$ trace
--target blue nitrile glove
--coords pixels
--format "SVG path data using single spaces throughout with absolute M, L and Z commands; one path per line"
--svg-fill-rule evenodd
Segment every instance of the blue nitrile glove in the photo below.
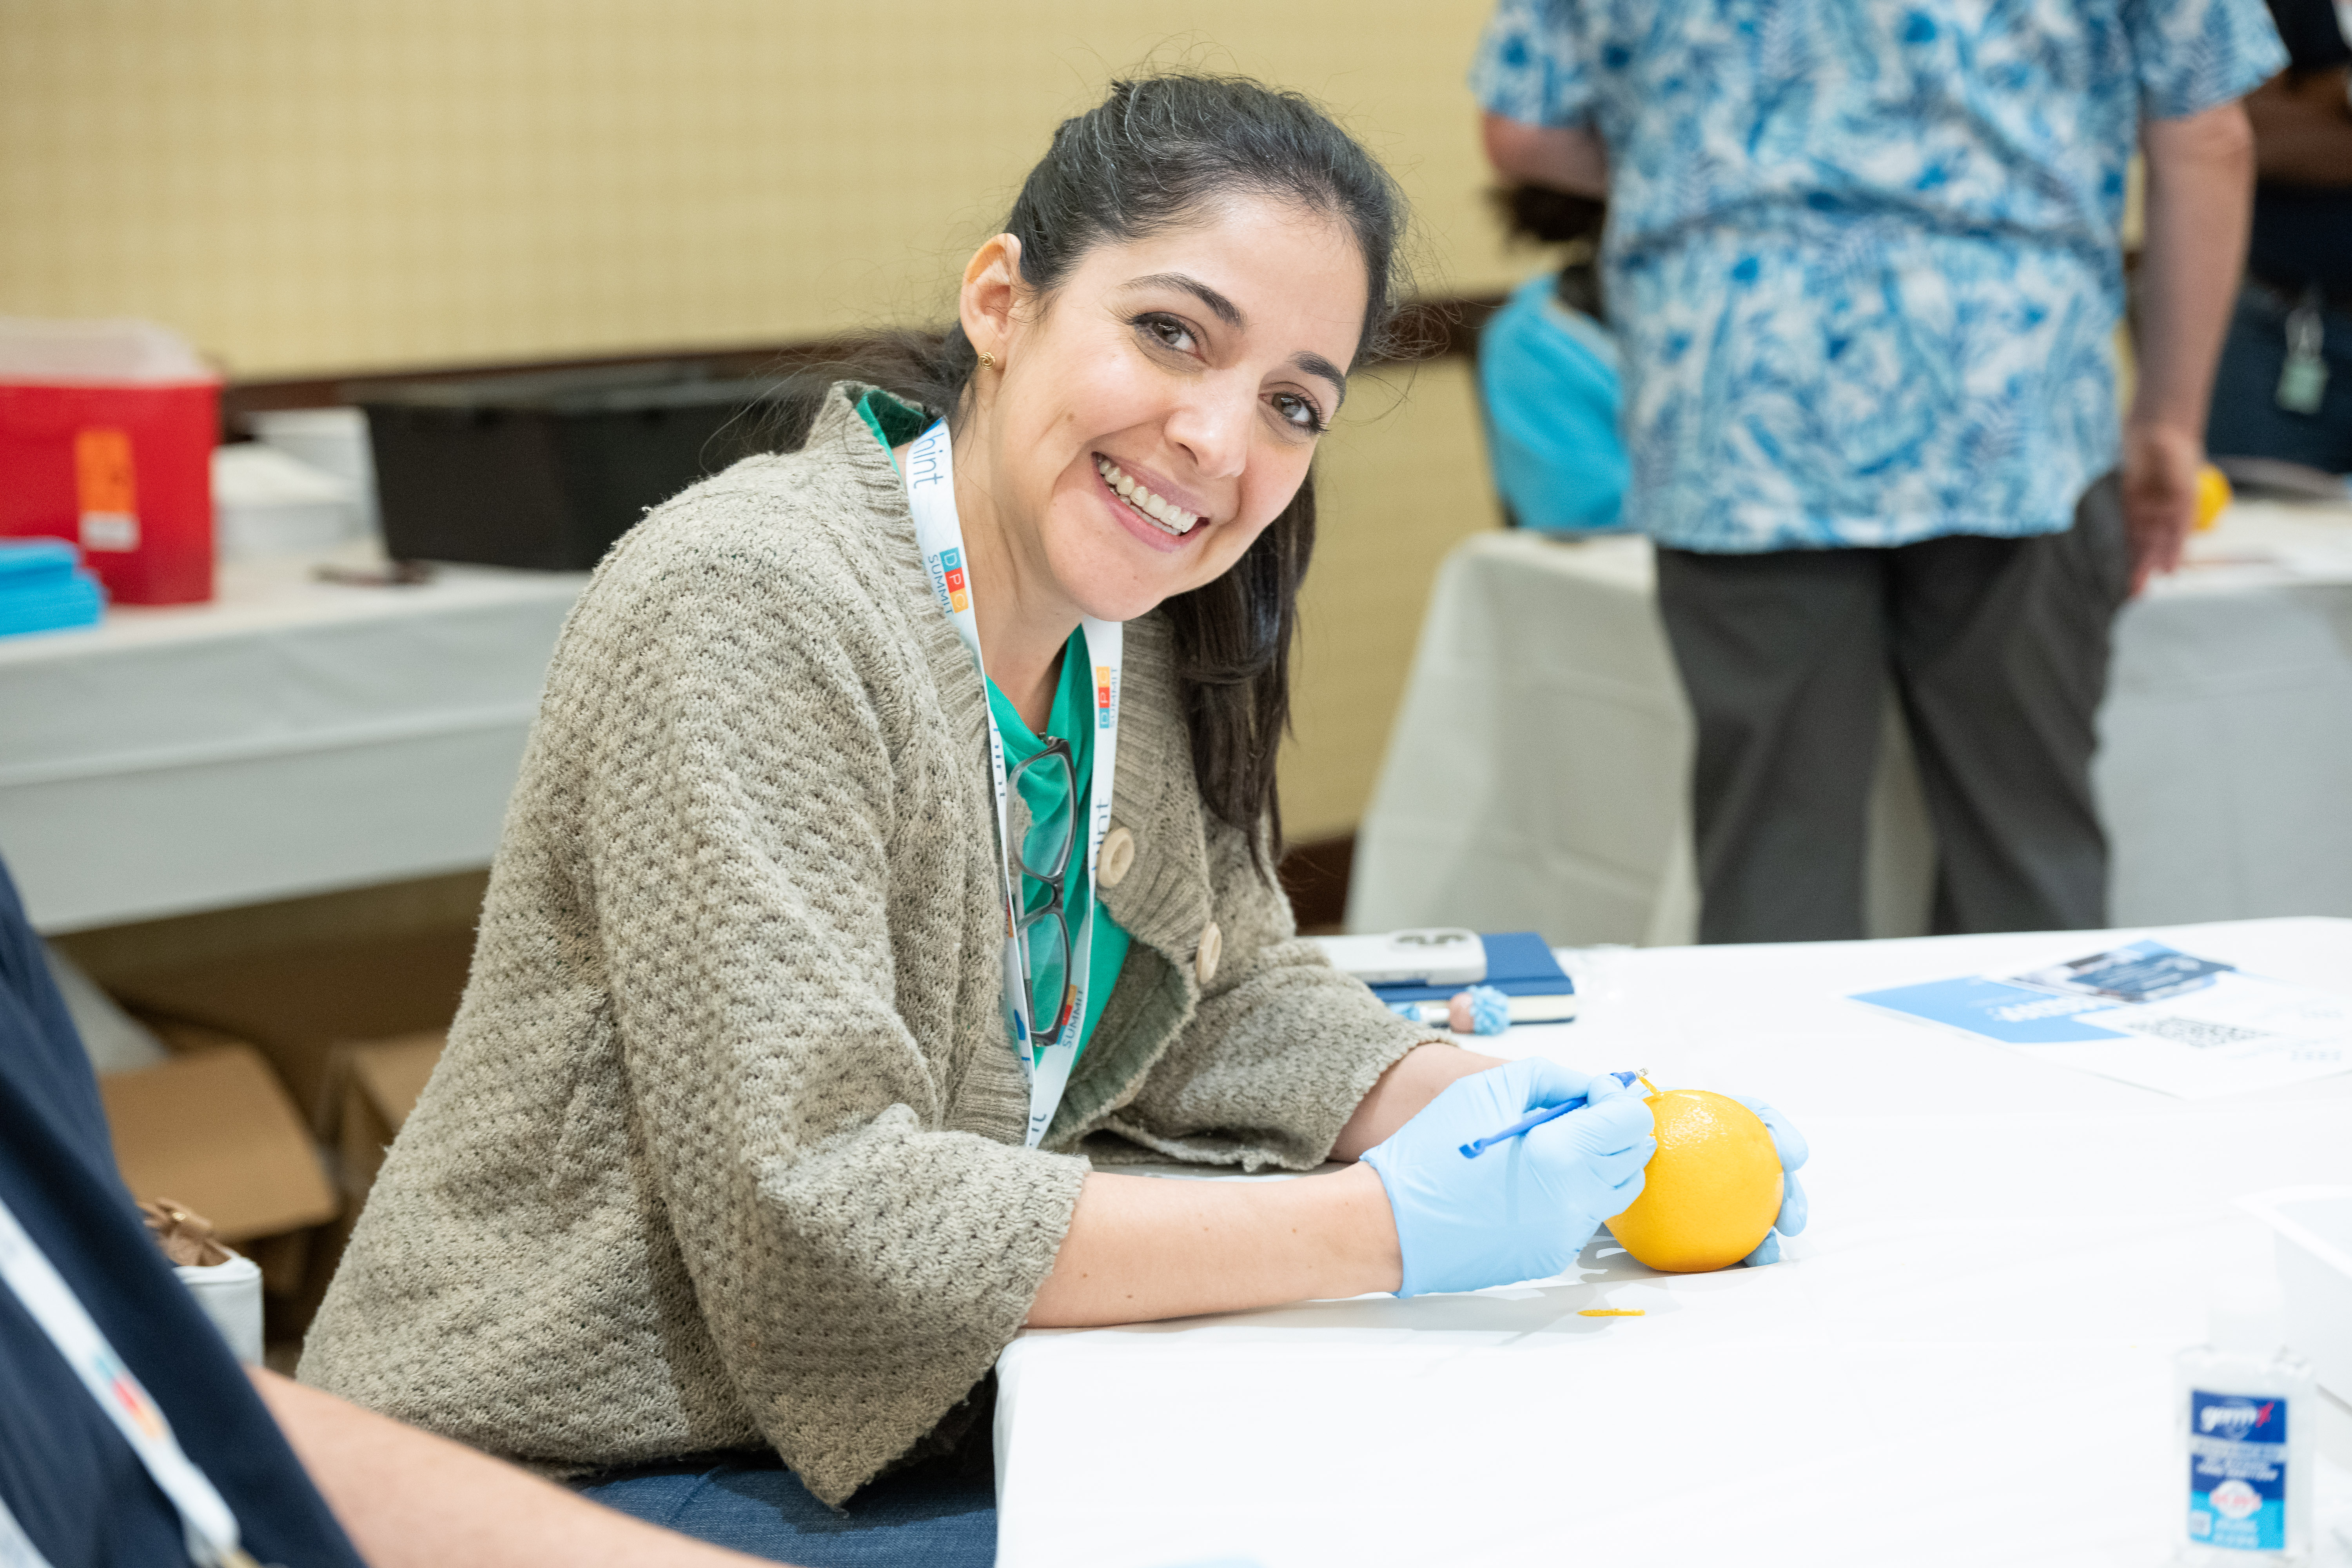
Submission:
M 1570 1264 L 1602 1221 L 1622 1212 L 1643 1190 L 1643 1168 L 1655 1150 L 1652 1113 L 1641 1096 L 1607 1075 L 1592 1077 L 1540 1058 L 1528 1058 L 1458 1079 L 1387 1140 L 1362 1156 L 1379 1173 L 1391 1208 L 1403 1261 L 1400 1295 L 1468 1290 L 1557 1274 Z M 1505 1129 L 1528 1113 L 1589 1095 L 1593 1102 L 1465 1159 L 1461 1145 Z
M 1808 1202 L 1795 1173 L 1810 1156 L 1806 1140 L 1781 1113 L 1759 1100 L 1738 1096 L 1730 1097 L 1760 1117 L 1769 1130 L 1784 1172 L 1784 1198 L 1773 1228 L 1743 1262 L 1745 1266 L 1759 1267 L 1779 1262 L 1781 1257 L 1780 1236 L 1801 1233 L 1809 1215 Z

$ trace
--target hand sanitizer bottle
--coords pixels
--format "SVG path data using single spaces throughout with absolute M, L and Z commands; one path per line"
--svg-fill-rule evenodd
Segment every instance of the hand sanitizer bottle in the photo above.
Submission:
M 2313 1368 L 2284 1344 L 2280 1289 L 2266 1259 L 2263 1267 L 2228 1277 L 2216 1289 L 2210 1310 L 2210 1344 L 2181 1351 L 2177 1359 L 2177 1474 L 2187 1481 L 2185 1531 L 2178 1562 L 2194 1566 L 2307 1562 L 2310 1553 L 2316 1385 Z

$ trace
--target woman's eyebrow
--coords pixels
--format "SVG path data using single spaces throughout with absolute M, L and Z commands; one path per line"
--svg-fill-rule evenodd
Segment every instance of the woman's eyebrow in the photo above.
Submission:
M 1192 294 L 1229 326 L 1238 330 L 1246 330 L 1246 319 L 1242 310 L 1225 295 L 1202 281 L 1188 275 L 1177 272 L 1162 272 L 1140 277 L 1131 280 L 1129 288 L 1167 288 Z
M 1328 381 L 1333 386 L 1338 403 L 1344 403 L 1347 390 L 1347 380 L 1345 372 L 1323 356 L 1309 351 L 1302 351 L 1292 357 L 1291 363 L 1305 373 Z

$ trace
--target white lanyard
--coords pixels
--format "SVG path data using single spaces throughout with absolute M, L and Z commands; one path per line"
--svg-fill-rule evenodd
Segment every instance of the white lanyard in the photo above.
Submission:
M 42 1555 L 26 1536 L 4 1500 L 0 1500 L 0 1568 L 52 1568 L 47 1559 Z
M 1115 769 L 1124 626 L 1089 616 L 1082 620 L 1096 698 L 1083 911 L 1065 909 L 1075 933 L 1066 957 L 1067 984 L 1053 1045 L 1034 1047 L 1028 955 L 1019 922 L 1023 908 L 1016 856 L 1011 844 L 1008 778 L 1002 733 L 992 707 L 985 703 L 997 826 L 998 868 L 1006 916 L 1003 964 L 1007 1029 L 1031 1085 L 1026 1146 L 1038 1146 L 1061 1100 L 1077 1052 L 1089 988 L 1098 855 L 1110 818 Z M 919 552 L 937 600 L 971 655 L 985 688 L 989 678 L 982 659 L 962 533 L 954 500 L 950 431 L 944 421 L 933 424 L 907 451 L 906 480 Z
M 164 1416 L 127 1366 L 122 1363 L 68 1285 L 0 1199 L 0 1276 L 47 1336 L 180 1514 L 191 1558 L 206 1568 L 251 1568 L 252 1559 L 240 1549 L 238 1525 L 224 1499 L 179 1447 Z M 0 1562 L 41 1563 L 40 1556 L 10 1515 L 0 1528 Z

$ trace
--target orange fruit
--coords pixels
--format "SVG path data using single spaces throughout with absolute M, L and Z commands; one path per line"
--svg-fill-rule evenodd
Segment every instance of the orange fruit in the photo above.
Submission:
M 2233 498 L 2233 490 L 2225 475 L 2216 467 L 2209 463 L 2201 468 L 2197 478 L 2195 496 L 2195 528 L 2200 531 L 2211 529 L 2221 512 L 2230 505 Z
M 1607 1224 L 1612 1233 L 1635 1259 L 1662 1272 L 1697 1272 L 1729 1268 L 1756 1248 L 1772 1227 L 1782 1200 L 1782 1171 L 1768 1129 L 1757 1115 L 1733 1099 L 1708 1091 L 1674 1089 L 1647 1097 L 1655 1122 L 1656 1152 L 1646 1168 L 1644 1190 L 1633 1205 Z

